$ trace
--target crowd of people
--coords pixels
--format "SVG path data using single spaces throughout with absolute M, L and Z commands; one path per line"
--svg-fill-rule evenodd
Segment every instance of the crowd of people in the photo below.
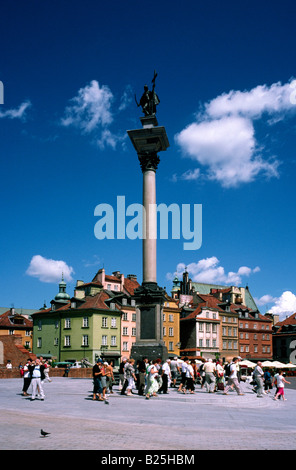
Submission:
M 235 391 L 239 395 L 244 395 L 241 388 L 242 370 L 240 366 L 241 357 L 234 357 L 232 361 L 224 364 L 221 359 L 216 361 L 211 359 L 199 361 L 191 360 L 187 357 L 180 360 L 176 357 L 163 361 L 159 358 L 149 361 L 147 357 L 144 357 L 136 363 L 134 359 L 122 358 L 119 369 L 119 394 L 130 396 L 136 394 L 144 396 L 147 400 L 160 394 L 168 394 L 170 388 L 177 389 L 177 392 L 184 394 L 195 394 L 198 385 L 209 393 L 221 392 L 227 396 L 230 390 Z M 44 400 L 45 396 L 43 385 L 45 381 L 52 382 L 49 376 L 50 362 L 41 357 L 34 360 L 28 359 L 25 365 L 19 364 L 20 372 L 23 379 L 22 395 L 26 397 L 31 396 L 31 400 L 39 399 Z M 285 383 L 290 384 L 282 370 L 275 371 L 262 367 L 262 363 L 258 361 L 249 379 L 250 384 L 253 385 L 252 391 L 260 398 L 271 393 L 273 388 L 275 389 L 274 400 L 282 399 L 286 400 L 284 393 Z M 113 387 L 115 383 L 113 365 L 113 361 L 106 362 L 99 357 L 92 369 L 93 381 L 93 400 L 106 401 L 109 395 L 113 393 Z M 31 394 L 28 393 L 31 386 Z
M 201 389 L 205 388 L 207 392 L 212 393 L 220 391 L 226 396 L 230 390 L 236 391 L 238 395 L 243 395 L 241 387 L 241 376 L 240 357 L 234 357 L 230 363 L 223 364 L 221 359 L 216 361 L 209 359 L 199 363 L 186 357 L 181 361 L 176 357 L 164 361 L 157 359 L 149 361 L 147 357 L 135 363 L 134 359 L 123 358 L 119 370 L 119 386 L 120 394 L 130 396 L 134 394 L 144 396 L 147 400 L 160 394 L 169 394 L 169 388 L 177 388 L 177 392 L 194 394 L 198 384 Z M 269 393 L 275 386 L 275 394 L 274 399 L 284 398 L 284 384 L 289 382 L 284 377 L 283 371 L 279 370 L 276 374 L 269 370 L 263 370 L 260 360 L 254 369 L 250 382 L 253 386 L 253 390 L 259 399 Z M 94 386 L 93 399 L 102 401 L 106 400 L 107 394 L 112 393 L 112 384 L 114 383 L 113 366 L 99 359 L 97 363 L 93 368 Z M 177 387 L 177 380 L 180 376 L 180 383 Z

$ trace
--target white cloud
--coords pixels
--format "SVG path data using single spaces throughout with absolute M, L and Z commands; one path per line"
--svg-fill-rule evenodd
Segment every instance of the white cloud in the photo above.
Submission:
M 291 99 L 292 88 L 290 83 L 283 85 L 276 83 L 269 87 L 265 85 L 256 87 L 249 91 L 232 91 L 223 94 L 205 104 L 202 111 L 196 115 L 196 121 L 192 123 L 175 136 L 175 140 L 185 155 L 206 168 L 206 178 L 217 181 L 224 187 L 233 187 L 254 181 L 259 174 L 269 177 L 279 177 L 278 168 L 280 163 L 276 157 L 267 160 L 263 155 L 264 149 L 257 141 L 255 134 L 254 121 L 266 117 L 269 126 L 290 115 L 295 114 L 296 108 Z
M 65 117 L 61 120 L 63 126 L 76 126 L 86 133 L 92 132 L 96 128 L 99 126 L 105 126 L 111 123 L 113 119 L 110 109 L 113 98 L 113 94 L 107 86 L 100 87 L 99 83 L 94 79 L 90 84 L 79 90 L 77 96 L 71 99 L 72 104 L 65 109 Z
M 100 86 L 96 80 L 92 80 L 89 84 L 79 90 L 76 96 L 70 100 L 70 105 L 66 107 L 64 116 L 61 120 L 61 124 L 65 127 L 77 127 L 83 134 L 92 135 L 94 142 L 102 149 L 108 146 L 115 150 L 118 143 L 122 143 L 126 138 L 111 132 L 110 127 L 114 120 L 114 114 L 112 111 L 112 105 L 114 101 L 114 96 L 108 86 Z M 119 111 L 123 111 L 128 105 L 130 101 L 129 94 L 129 88 L 127 87 L 121 99 L 121 103 L 119 107 Z
M 175 274 L 169 273 L 167 275 L 167 279 L 173 280 L 174 275 L 181 279 L 182 275 L 186 268 L 189 275 L 193 282 L 198 282 L 222 285 L 241 285 L 243 277 L 249 277 L 253 273 L 258 272 L 258 267 L 253 269 L 245 266 L 240 267 L 237 272 L 225 272 L 224 267 L 219 265 L 219 260 L 215 256 L 207 258 L 201 260 L 196 263 L 191 263 L 186 266 L 184 263 L 178 263 Z
M 284 291 L 281 296 L 277 298 L 273 298 L 270 296 L 264 296 L 260 299 L 262 299 L 265 297 L 270 297 L 270 300 L 275 304 L 268 311 L 272 313 L 280 316 L 280 320 L 284 320 L 286 317 L 291 315 L 296 312 L 296 295 L 294 294 L 290 291 Z
M 25 118 L 27 109 L 31 106 L 31 102 L 29 101 L 24 101 L 19 107 L 15 109 L 9 109 L 5 111 L 0 111 L 0 118 L 19 119 L 23 119 Z
M 268 306 L 268 304 L 274 303 L 277 299 L 277 298 L 267 294 L 268 295 L 263 295 L 262 297 L 254 299 L 257 306 Z
M 60 281 L 63 275 L 64 280 L 68 282 L 72 281 L 72 276 L 71 276 L 74 272 L 73 268 L 67 265 L 64 261 L 60 260 L 47 259 L 39 255 L 36 255 L 32 257 L 29 267 L 26 272 L 27 275 L 38 278 L 42 282 L 52 283 L 56 283 Z

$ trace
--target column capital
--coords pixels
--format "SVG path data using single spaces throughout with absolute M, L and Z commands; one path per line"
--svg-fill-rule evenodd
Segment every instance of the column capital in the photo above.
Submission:
M 160 159 L 156 153 L 155 153 L 146 152 L 138 154 L 138 156 L 141 168 L 143 173 L 150 170 L 156 172 Z

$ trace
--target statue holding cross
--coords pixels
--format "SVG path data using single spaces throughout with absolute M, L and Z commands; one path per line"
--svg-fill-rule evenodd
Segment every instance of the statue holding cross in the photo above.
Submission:
M 160 101 L 156 93 L 155 92 L 155 82 L 157 75 L 156 71 L 154 71 L 154 75 L 152 81 L 153 86 L 151 92 L 146 84 L 144 87 L 144 92 L 140 100 L 140 103 L 137 102 L 136 97 L 135 98 L 138 107 L 141 106 L 144 114 L 145 116 L 154 115 L 156 114 L 156 107 L 159 103 Z

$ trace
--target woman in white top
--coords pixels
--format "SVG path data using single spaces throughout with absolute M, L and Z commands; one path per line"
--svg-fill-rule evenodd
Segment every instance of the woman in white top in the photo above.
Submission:
M 281 369 L 278 374 L 276 379 L 277 383 L 277 392 L 274 398 L 274 400 L 277 400 L 280 394 L 285 402 L 286 400 L 284 396 L 284 385 L 285 383 L 290 384 L 290 382 L 286 380 L 282 374 L 283 373 Z

